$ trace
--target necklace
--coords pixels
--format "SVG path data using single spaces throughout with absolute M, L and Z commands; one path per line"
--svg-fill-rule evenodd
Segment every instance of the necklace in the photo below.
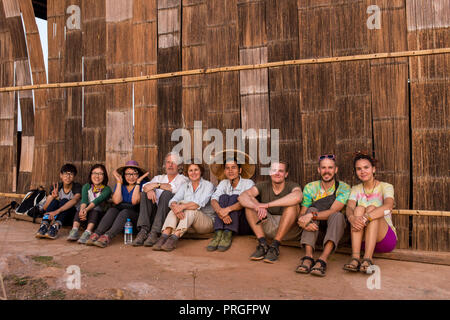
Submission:
M 327 197 L 329 196 L 329 195 L 326 188 L 325 187 L 323 183 L 323 181 L 321 181 L 321 186 L 323 189 Z M 335 184 L 334 185 L 335 187 Z
M 363 189 L 364 193 L 366 196 L 367 198 L 369 194 L 372 194 L 378 183 L 379 182 L 375 180 L 374 186 L 370 192 L 368 194 L 366 191 L 364 187 L 364 183 L 363 185 Z

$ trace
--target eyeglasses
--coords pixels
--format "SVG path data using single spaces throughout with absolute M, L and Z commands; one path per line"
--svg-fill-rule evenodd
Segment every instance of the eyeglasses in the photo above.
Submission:
M 104 176 L 104 173 L 102 172 L 92 172 L 92 175 L 97 176 Z
M 324 159 L 329 159 L 335 161 L 336 161 L 336 156 L 332 154 L 326 154 L 328 155 L 323 155 L 319 157 L 319 161 L 326 160 Z
M 74 177 L 74 173 L 70 172 L 64 172 L 63 175 L 69 177 Z
M 139 174 L 137 173 L 125 173 L 125 176 L 129 177 L 134 176 L 139 176 Z

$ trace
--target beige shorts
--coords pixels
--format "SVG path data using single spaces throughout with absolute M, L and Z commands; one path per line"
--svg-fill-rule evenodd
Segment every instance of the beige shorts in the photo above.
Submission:
M 262 227 L 266 237 L 273 240 L 276 236 L 282 215 L 272 215 L 269 213 L 267 213 L 267 219 L 262 223 Z M 296 220 L 294 224 L 291 228 L 287 233 L 282 240 L 287 241 L 295 241 L 300 240 L 302 229 L 298 225 Z

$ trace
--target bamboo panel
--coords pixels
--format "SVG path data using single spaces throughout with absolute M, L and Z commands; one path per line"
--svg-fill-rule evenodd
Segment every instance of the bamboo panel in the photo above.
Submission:
M 283 1 L 269 0 L 266 3 L 266 17 L 267 29 L 268 51 L 268 61 L 272 62 L 297 59 L 300 57 L 298 12 L 297 0 L 287 0 Z
M 106 158 L 107 170 L 112 173 L 115 169 L 121 166 L 129 160 L 133 150 L 133 137 L 131 129 L 133 117 L 132 111 L 131 109 L 126 111 L 107 111 L 106 122 Z M 111 181 L 111 185 L 116 182 Z
M 303 180 L 303 149 L 302 147 L 305 143 L 302 130 L 304 123 L 301 122 L 306 119 L 300 112 L 300 67 L 290 66 L 292 67 L 272 68 L 269 73 L 270 93 L 270 113 L 271 129 L 277 129 L 281 132 L 279 133 L 280 143 L 280 157 L 291 163 L 290 175 L 290 179 L 299 182 Z
M 57 125 L 64 126 L 65 130 L 60 138 L 65 144 L 57 151 L 63 153 L 63 163 L 73 163 L 82 175 L 82 160 L 83 156 L 82 151 L 82 121 L 82 88 L 70 88 L 66 90 L 66 103 L 63 104 L 64 122 Z M 64 82 L 83 81 L 83 53 L 82 24 L 80 29 L 67 29 L 65 37 L 66 53 L 64 57 Z M 83 5 L 82 0 L 66 0 L 66 7 L 73 5 L 79 6 L 82 11 Z
M 182 59 L 181 40 L 181 9 L 182 5 L 181 0 L 157 0 L 158 28 L 157 69 L 158 73 L 180 71 L 182 68 L 181 63 Z M 158 139 L 158 158 L 157 163 L 162 164 L 166 154 L 171 151 L 175 144 L 171 139 L 172 132 L 177 129 L 182 127 L 182 82 L 181 78 L 172 79 L 157 80 L 157 125 L 159 134 Z
M 395 194 L 395 208 L 410 208 L 410 151 L 408 80 L 408 68 L 407 59 L 399 59 L 389 59 L 371 62 L 371 77 L 374 149 L 376 157 L 380 162 L 376 175 L 378 180 L 390 183 L 394 186 Z M 403 249 L 410 248 L 410 220 L 408 216 L 392 218 L 397 230 L 398 243 L 396 248 Z M 391 50 L 393 45 L 403 50 L 406 45 L 406 36 L 404 35 L 395 43 L 377 40 L 376 50 Z M 402 23 L 404 26 L 404 21 L 400 20 L 389 20 L 389 25 Z M 399 27 L 389 27 L 386 31 L 383 27 L 383 32 L 389 32 Z M 396 16 L 395 12 L 405 12 L 403 8 L 392 13 Z M 386 16 L 384 22 L 391 16 Z M 401 36 L 406 32 L 397 34 Z
M 89 88 L 84 88 L 83 93 L 82 118 L 82 162 L 80 174 L 83 180 L 87 182 L 89 173 L 90 167 L 98 163 L 106 164 L 106 88 L 101 86 L 96 86 Z M 83 73 L 85 81 L 107 79 L 106 54 L 106 1 L 84 0 L 82 8 L 82 26 L 83 34 L 82 38 L 83 48 Z
M 207 68 L 207 36 L 205 31 L 207 26 L 207 1 L 201 0 L 189 0 L 183 2 L 182 15 L 182 70 L 189 70 L 203 68 Z M 182 126 L 190 132 L 191 139 L 194 139 L 194 125 L 195 121 L 201 121 L 204 129 L 208 127 L 208 119 L 207 114 L 209 91 L 209 83 L 206 76 L 192 76 L 190 77 L 183 77 L 182 82 Z M 190 152 L 194 156 L 194 147 L 193 143 Z M 206 147 L 206 143 L 203 143 L 203 147 Z
M 413 249 L 419 250 L 430 251 L 440 251 L 449 252 L 449 231 L 448 218 L 442 217 L 419 217 L 413 216 L 413 222 L 412 241 Z
M 106 166 L 109 172 L 111 172 L 131 159 L 133 154 L 133 84 L 124 84 L 122 85 L 110 86 L 106 87 Z M 108 79 L 117 77 L 132 76 L 133 72 L 133 52 L 134 48 L 133 25 L 133 1 L 122 1 L 108 0 L 106 3 L 106 66 Z M 116 181 L 111 181 L 112 185 Z
M 370 52 L 376 53 L 379 52 L 397 52 L 406 50 L 407 46 L 406 17 L 406 8 L 404 0 L 369 0 L 366 3 L 366 8 L 370 5 L 377 5 L 380 9 L 380 13 L 381 29 L 371 29 L 367 28 L 368 41 L 370 48 Z M 367 20 L 370 15 L 366 15 Z
M 448 101 L 450 85 L 448 79 L 450 60 L 450 55 L 443 54 L 430 57 L 418 57 L 410 58 L 411 90 L 411 102 L 414 107 L 411 111 L 412 143 L 413 208 L 418 208 L 424 206 L 428 209 L 433 210 L 449 208 L 448 201 L 448 181 L 450 177 L 450 166 L 446 156 L 450 148 L 449 126 L 450 121 L 448 115 L 450 110 Z M 432 2 L 411 0 L 406 3 L 408 34 L 408 49 L 447 47 L 450 42 L 450 37 L 448 33 L 448 18 L 450 14 L 450 7 L 443 1 Z M 424 226 L 416 227 L 431 228 L 431 222 Z M 421 223 L 426 220 L 417 220 Z M 437 153 L 436 150 L 443 150 Z
M 303 176 L 303 164 L 302 117 L 300 110 L 300 102 L 301 92 L 300 67 L 296 66 L 269 68 L 270 100 L 270 121 L 271 129 L 279 129 L 279 157 L 290 163 L 290 168 L 289 179 L 301 183 Z M 279 1 L 266 1 L 266 6 L 265 15 L 266 15 L 268 47 L 268 61 L 273 62 L 288 59 L 295 59 L 299 58 L 299 31 L 297 0 Z
M 22 23 L 22 19 L 19 12 L 19 16 L 15 16 L 7 19 L 8 26 L 10 31 L 13 51 L 13 55 L 16 60 L 21 59 L 27 59 L 28 57 L 26 42 Z
M 17 104 L 16 95 L 13 93 L 2 93 L 0 96 L 0 182 L 0 191 L 5 192 L 16 192 L 17 180 L 17 166 L 16 162 L 17 158 L 16 151 L 17 138 L 16 135 L 17 113 L 16 108 Z M 0 86 L 10 86 L 14 85 L 14 60 L 11 35 L 2 2 L 0 4 L 0 48 L 2 48 L 0 52 Z
M 48 94 L 47 90 L 34 91 L 34 107 L 35 111 L 34 116 L 34 133 L 35 137 L 34 141 L 33 166 L 31 177 L 31 184 L 29 188 L 40 186 L 45 186 L 49 183 L 48 174 L 49 169 L 45 167 L 49 162 L 48 144 L 47 141 L 51 129 L 48 120 L 49 112 L 47 105 Z M 26 36 L 29 55 L 29 62 L 31 70 L 32 83 L 37 84 L 43 84 L 47 83 L 47 79 L 44 62 L 42 48 L 31 1 L 23 0 L 19 0 L 20 9 L 22 13 Z M 28 185 L 24 185 L 20 188 L 27 189 Z M 50 7 L 52 7 L 51 1 L 48 1 Z
M 224 1 L 214 0 L 207 2 L 206 37 L 206 55 L 207 67 L 239 65 L 239 24 L 237 0 L 228 0 Z M 206 125 L 202 125 L 210 129 L 217 129 L 221 131 L 225 137 L 227 129 L 241 128 L 240 119 L 239 86 L 239 73 L 233 72 L 226 74 L 213 74 L 205 77 L 206 81 L 209 85 L 207 98 Z M 227 146 L 224 140 L 222 145 Z M 210 178 L 214 178 L 212 174 Z
M 20 16 L 20 8 L 19 4 L 17 0 L 2 0 L 4 13 L 5 17 L 8 18 L 13 17 Z
M 260 180 L 260 168 L 262 159 L 257 158 L 261 155 L 260 142 L 266 139 L 268 144 L 267 148 L 270 153 L 270 129 L 269 96 L 269 85 L 268 69 L 260 69 L 258 70 L 252 70 L 240 71 L 239 75 L 241 110 L 239 115 L 242 128 L 247 135 L 245 139 L 246 146 L 246 150 L 257 163 L 256 173 L 253 179 Z M 237 5 L 237 9 L 239 28 L 239 61 L 240 65 L 263 64 L 268 62 L 268 58 L 266 24 L 266 5 L 265 1 L 238 1 Z M 254 150 L 249 150 L 253 145 L 257 146 L 258 154 L 253 154 Z M 259 131 L 262 129 L 266 130 L 266 135 Z M 250 132 L 254 132 L 257 135 L 249 136 Z M 266 167 L 271 164 L 264 163 Z M 239 126 L 239 123 L 234 124 Z
M 149 81 L 134 84 L 135 119 L 134 138 L 133 158 L 141 164 L 150 170 L 150 175 L 152 176 L 158 173 L 158 165 L 157 161 L 158 151 L 158 147 L 157 116 L 158 112 L 157 103 L 157 83 L 154 81 Z M 157 16 L 158 12 L 157 7 L 157 1 L 152 1 L 140 0 L 134 2 L 133 33 L 137 43 L 142 44 L 142 49 L 133 51 L 134 76 L 157 73 L 157 35 L 158 31 Z

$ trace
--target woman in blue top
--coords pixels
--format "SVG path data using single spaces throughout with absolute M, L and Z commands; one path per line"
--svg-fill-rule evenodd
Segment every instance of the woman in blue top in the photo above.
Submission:
M 113 175 L 117 182 L 112 197 L 113 207 L 108 210 L 95 231 L 86 244 L 93 245 L 104 248 L 109 244 L 114 237 L 121 233 L 128 218 L 131 220 L 134 226 L 136 226 L 139 213 L 139 206 L 142 189 L 141 182 L 150 174 L 138 166 L 137 161 L 129 161 L 122 167 L 114 171 Z

